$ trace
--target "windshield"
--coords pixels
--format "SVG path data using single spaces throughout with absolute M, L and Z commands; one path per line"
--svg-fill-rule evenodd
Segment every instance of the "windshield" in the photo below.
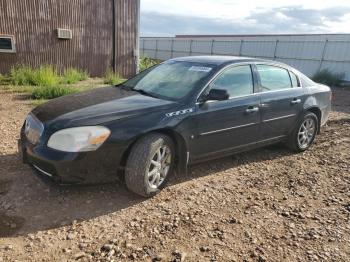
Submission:
M 178 100 L 184 97 L 191 92 L 194 88 L 208 77 L 213 69 L 213 65 L 202 64 L 190 62 L 170 61 L 144 71 L 140 73 L 140 74 L 124 83 L 123 86 L 126 86 L 136 91 L 141 91 L 156 97 L 173 100 Z

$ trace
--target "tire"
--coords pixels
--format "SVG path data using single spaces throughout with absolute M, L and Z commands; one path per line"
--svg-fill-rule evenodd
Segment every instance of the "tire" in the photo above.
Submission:
M 174 144 L 171 138 L 163 134 L 153 133 L 141 138 L 132 148 L 126 163 L 125 178 L 126 185 L 129 190 L 139 195 L 146 197 L 151 197 L 158 193 L 166 184 L 174 170 L 175 150 Z M 159 158 L 164 154 L 164 159 Z
M 308 149 L 313 143 L 318 132 L 319 125 L 318 123 L 319 121 L 317 117 L 314 113 L 310 112 L 307 112 L 303 114 L 303 115 L 297 123 L 296 127 L 294 129 L 289 136 L 286 143 L 289 148 L 296 152 L 302 152 Z M 312 123 L 313 129 L 307 129 L 309 130 L 305 133 L 306 126 L 310 124 L 307 123 Z M 310 134 L 311 130 L 313 130 L 312 133 L 311 132 Z M 304 141 L 304 143 L 301 142 Z

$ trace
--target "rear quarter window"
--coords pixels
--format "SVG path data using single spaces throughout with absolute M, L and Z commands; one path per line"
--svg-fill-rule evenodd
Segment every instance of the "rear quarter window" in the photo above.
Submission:
M 290 71 L 290 73 L 289 71 L 292 83 L 292 86 L 295 87 L 300 87 L 300 84 L 298 78 L 294 73 Z
M 302 74 L 299 75 L 299 76 L 301 83 L 303 87 L 307 87 L 314 86 L 315 84 L 315 82 L 314 82 L 310 79 L 304 75 Z

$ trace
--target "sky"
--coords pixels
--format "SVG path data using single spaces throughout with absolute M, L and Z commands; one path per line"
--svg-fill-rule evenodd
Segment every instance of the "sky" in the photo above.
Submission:
M 291 1 L 281 0 L 179 0 L 141 0 L 141 36 L 173 36 L 177 34 L 265 34 L 298 33 L 350 33 L 350 0 L 295 0 Z

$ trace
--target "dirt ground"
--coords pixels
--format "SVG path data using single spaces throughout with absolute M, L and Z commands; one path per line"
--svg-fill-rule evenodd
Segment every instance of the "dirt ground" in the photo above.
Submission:
M 22 122 L 32 106 L 19 95 L 0 90 L 0 261 L 161 261 L 350 261 L 350 91 L 335 89 L 334 94 L 334 108 L 327 126 L 323 127 L 313 147 L 305 153 L 299 154 L 292 153 L 282 146 L 273 146 L 193 166 L 189 175 L 179 174 L 171 180 L 170 186 L 152 199 L 144 199 L 129 193 L 122 184 L 61 188 L 44 184 L 35 176 L 30 168 L 19 161 L 16 142 Z

